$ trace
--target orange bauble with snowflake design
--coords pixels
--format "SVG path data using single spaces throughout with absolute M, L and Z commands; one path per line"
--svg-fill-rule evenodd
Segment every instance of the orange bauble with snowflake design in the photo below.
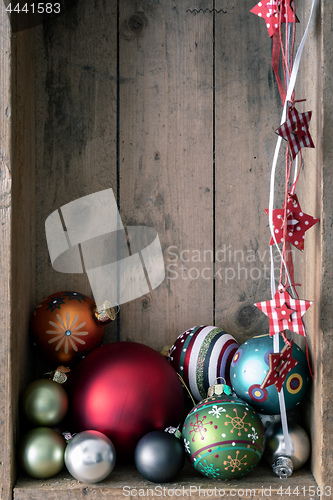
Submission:
M 89 352 L 101 344 L 105 330 L 105 326 L 97 321 L 95 314 L 95 302 L 88 297 L 80 293 L 71 291 L 64 291 L 55 293 L 49 296 L 35 308 L 31 322 L 31 330 L 34 342 L 49 360 L 60 364 L 69 365 L 79 360 Z

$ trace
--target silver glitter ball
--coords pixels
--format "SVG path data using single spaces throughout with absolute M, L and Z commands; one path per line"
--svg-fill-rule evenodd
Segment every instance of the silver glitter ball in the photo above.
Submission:
M 115 465 L 116 457 L 115 447 L 109 438 L 100 432 L 92 430 L 88 430 L 75 435 L 69 442 L 65 451 L 65 464 L 70 474 L 76 479 L 84 483 L 96 483 L 101 481 L 110 475 Z

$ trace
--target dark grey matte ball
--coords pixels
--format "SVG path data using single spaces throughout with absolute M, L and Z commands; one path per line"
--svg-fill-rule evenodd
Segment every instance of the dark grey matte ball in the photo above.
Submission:
M 152 431 L 141 438 L 136 447 L 134 457 L 136 467 L 139 473 L 146 479 L 152 482 L 159 483 L 170 482 L 174 480 L 183 468 L 185 459 L 185 452 L 181 441 L 172 434 L 162 431 Z

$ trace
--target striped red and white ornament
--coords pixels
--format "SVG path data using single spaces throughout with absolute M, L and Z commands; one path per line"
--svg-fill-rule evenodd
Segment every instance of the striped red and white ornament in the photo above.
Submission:
M 238 349 L 238 345 L 236 341 L 232 336 L 216 326 L 209 326 L 204 325 L 192 327 L 179 335 L 177 339 L 169 351 L 169 361 L 184 381 L 194 398 L 198 401 L 206 398 L 208 388 L 213 385 L 217 378 L 222 377 L 230 386 L 230 366 L 233 356 Z

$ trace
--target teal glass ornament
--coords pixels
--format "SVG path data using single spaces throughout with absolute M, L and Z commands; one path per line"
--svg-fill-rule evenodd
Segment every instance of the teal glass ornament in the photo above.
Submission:
M 233 396 L 229 385 L 219 384 L 209 388 L 208 397 L 196 405 L 189 413 L 184 422 L 182 433 L 186 455 L 195 469 L 206 477 L 222 480 L 228 480 L 241 477 L 249 473 L 258 463 L 263 453 L 265 444 L 265 437 L 264 428 L 259 416 L 247 403 Z
M 269 354 L 274 352 L 273 345 L 273 338 L 268 334 L 251 338 L 240 346 L 233 357 L 230 368 L 230 377 L 233 389 L 237 396 L 245 401 L 253 407 L 258 412 L 264 414 L 275 415 L 280 413 L 280 409 L 277 389 L 274 384 L 263 389 L 260 387 L 264 380 L 269 369 Z M 286 408 L 287 411 L 291 410 L 302 401 L 308 389 L 310 381 L 310 375 L 307 360 L 305 355 L 299 346 L 294 341 L 292 352 L 292 356 L 298 363 L 288 374 L 283 385 L 283 390 Z M 280 352 L 285 345 L 284 340 L 280 334 L 279 339 Z

